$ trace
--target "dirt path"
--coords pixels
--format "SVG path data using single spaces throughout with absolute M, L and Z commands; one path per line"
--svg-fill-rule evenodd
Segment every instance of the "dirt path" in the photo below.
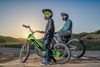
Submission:
M 6 63 L 0 64 L 1 66 L 8 67 L 40 67 L 39 62 L 41 59 L 39 59 L 36 55 L 34 58 L 32 54 L 28 59 L 27 62 L 23 63 L 21 63 L 19 59 Z
M 42 59 L 37 56 L 33 57 L 35 55 L 31 55 L 27 62 L 23 63 L 20 63 L 20 61 L 18 58 L 17 60 L 6 63 L 0 64 L 1 66 L 5 67 L 100 67 L 100 60 L 98 59 L 86 57 L 82 57 L 81 59 L 77 59 L 71 58 L 70 62 L 65 64 L 59 64 L 49 65 L 45 66 L 47 65 L 41 65 L 43 66 L 40 65 L 40 61 L 44 60 Z
M 11 48 L 6 51 L 7 48 L 3 48 L 4 49 L 6 50 L 2 50 L 2 49 L 1 47 L 0 51 L 1 49 L 4 54 L 6 54 L 6 56 L 5 55 L 1 58 L 3 58 L 7 57 L 7 55 L 9 59 L 9 55 L 10 57 L 10 58 L 9 60 L 10 60 L 12 61 L 10 61 L 7 60 L 7 62 L 1 63 L 0 62 L 0 67 L 100 67 L 100 51 L 87 51 L 84 57 L 83 57 L 79 59 L 77 59 L 71 58 L 70 62 L 65 64 L 61 64 L 49 65 L 45 66 L 47 65 L 43 66 L 41 66 L 40 63 L 43 59 L 44 58 L 41 58 L 36 55 L 30 55 L 29 60 L 28 58 L 27 62 L 23 63 L 20 63 L 19 56 L 19 52 L 20 50 L 19 49 L 15 49 Z M 14 57 L 15 58 L 16 56 L 16 59 L 13 60 L 10 59 L 12 58 Z M 1 51 L 0 54 L 2 54 Z M 8 55 L 7 54 L 8 52 Z

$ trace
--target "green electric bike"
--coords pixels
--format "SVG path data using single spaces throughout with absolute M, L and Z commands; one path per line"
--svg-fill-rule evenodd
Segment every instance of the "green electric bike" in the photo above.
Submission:
M 26 62 L 26 61 L 28 58 L 30 54 L 30 45 L 34 46 L 33 50 L 38 54 L 37 55 L 41 56 L 37 53 L 39 53 L 41 54 L 44 55 L 45 58 L 45 51 L 43 45 L 43 43 L 39 42 L 34 36 L 33 34 L 38 31 L 32 31 L 30 27 L 31 26 L 23 25 L 23 27 L 28 28 L 30 31 L 31 32 L 28 36 L 27 40 L 23 46 L 22 47 L 20 51 L 20 60 L 22 63 Z M 49 48 L 52 52 L 53 53 L 49 56 L 53 56 L 55 59 L 57 64 L 63 64 L 69 61 L 71 56 L 71 52 L 69 48 L 67 47 L 69 46 L 67 46 L 62 43 L 56 43 L 56 45 L 53 45 L 55 46 Z

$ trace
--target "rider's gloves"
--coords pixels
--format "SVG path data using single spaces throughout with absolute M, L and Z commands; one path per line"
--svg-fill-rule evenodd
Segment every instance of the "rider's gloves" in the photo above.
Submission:
M 47 34 L 46 33 L 43 39 L 45 40 L 49 38 L 49 35 Z

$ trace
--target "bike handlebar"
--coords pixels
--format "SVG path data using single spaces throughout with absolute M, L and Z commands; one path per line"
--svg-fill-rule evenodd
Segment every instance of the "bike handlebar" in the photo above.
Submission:
M 31 26 L 23 25 L 23 27 L 28 28 Z
M 30 27 L 29 25 L 23 25 L 25 24 L 21 25 L 26 28 L 29 28 L 30 31 L 33 35 L 36 31 L 33 32 Z
M 29 25 L 25 25 L 23 24 L 22 26 L 29 29 L 32 34 L 36 33 L 37 32 L 44 33 L 44 31 L 39 31 L 37 30 L 33 32 Z

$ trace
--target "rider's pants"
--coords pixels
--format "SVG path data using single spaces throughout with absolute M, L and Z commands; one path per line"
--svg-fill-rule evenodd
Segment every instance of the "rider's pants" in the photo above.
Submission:
M 68 32 L 58 32 L 57 35 L 57 40 L 60 44 L 61 42 L 61 37 L 64 37 L 70 35 L 70 33 Z
M 46 63 L 47 62 L 51 62 L 50 53 L 51 53 L 50 50 L 50 44 L 52 39 L 47 39 L 45 40 L 43 45 L 46 53 L 45 58 Z

